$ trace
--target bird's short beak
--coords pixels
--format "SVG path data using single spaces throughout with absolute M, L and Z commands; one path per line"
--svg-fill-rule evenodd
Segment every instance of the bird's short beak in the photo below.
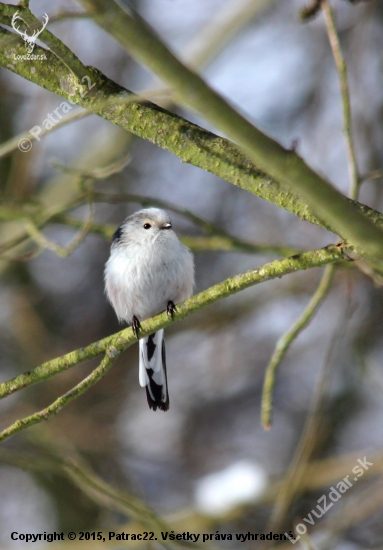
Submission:
M 172 224 L 171 223 L 167 223 L 160 228 L 162 229 L 170 229 L 172 228 Z

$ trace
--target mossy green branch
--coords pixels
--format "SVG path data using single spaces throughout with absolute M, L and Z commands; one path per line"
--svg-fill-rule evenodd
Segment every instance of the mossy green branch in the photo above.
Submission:
M 25 54 L 25 43 L 12 33 L 0 27 L 0 40 L 2 44 L 0 51 L 0 66 L 72 102 L 98 114 L 102 117 L 132 133 L 155 144 L 179 157 L 182 161 L 199 167 L 298 216 L 302 219 L 321 226 L 336 233 L 336 228 L 319 220 L 310 207 L 295 194 L 283 189 L 277 181 L 263 172 L 231 142 L 149 102 L 137 102 L 126 105 L 118 104 L 103 109 L 99 107 L 100 103 L 117 95 L 119 99 L 132 93 L 109 79 L 96 69 L 82 65 L 83 75 L 90 76 L 92 89 L 85 93 L 79 90 L 78 83 L 73 81 L 73 75 L 66 65 L 52 53 L 36 46 L 34 51 L 38 54 L 45 53 L 47 61 L 32 61 L 16 60 L 15 56 Z M 348 201 L 353 205 L 377 226 L 383 226 L 383 217 L 379 212 L 359 203 Z M 8 21 L 2 17 L 0 8 L 0 24 Z M 36 121 L 40 126 L 42 121 Z
M 192 314 L 222 299 L 255 285 L 299 271 L 319 267 L 344 260 L 344 252 L 342 246 L 329 245 L 328 247 L 322 248 L 268 263 L 262 266 L 230 278 L 192 297 L 183 303 L 178 305 L 174 317 L 174 322 L 179 321 Z M 111 348 L 119 352 L 124 350 L 136 342 L 136 338 L 133 333 L 131 328 L 126 328 L 118 333 L 45 363 L 0 385 L 0 399 L 24 388 L 47 379 L 93 357 L 106 353 Z M 165 312 L 141 323 L 140 337 L 146 336 L 169 325 L 173 322 Z
M 83 78 L 89 76 L 83 65 L 74 53 L 62 42 L 48 30 L 44 29 L 39 36 L 39 40 L 43 42 L 51 51 L 67 68 L 72 74 L 80 92 L 87 88 Z M 29 30 L 28 34 L 32 35 L 32 31 L 40 30 L 42 26 L 42 22 L 38 20 L 27 6 L 21 4 L 13 5 L 0 3 L 0 23 L 4 23 L 11 26 L 12 17 L 17 13 L 22 19 Z M 15 40 L 16 36 L 12 36 L 11 42 Z M 4 43 L 0 43 L 1 48 L 4 47 Z
M 224 99 L 204 82 L 202 78 L 180 62 L 151 30 L 140 17 L 134 17 L 116 3 L 105 0 L 79 0 L 99 25 L 116 38 L 136 60 L 145 65 L 171 87 L 176 98 L 183 104 L 197 111 L 240 146 L 259 169 L 292 193 L 298 193 L 301 200 L 328 227 L 332 227 L 337 234 L 354 245 L 358 250 L 379 272 L 383 274 L 383 231 L 368 221 L 348 199 L 317 174 L 292 150 L 287 150 L 261 132 L 227 103 Z

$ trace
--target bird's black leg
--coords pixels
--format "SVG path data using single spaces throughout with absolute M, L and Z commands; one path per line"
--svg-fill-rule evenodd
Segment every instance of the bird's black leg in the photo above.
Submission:
M 176 305 L 175 305 L 173 301 L 168 301 L 166 309 L 167 314 L 174 320 L 174 312 L 177 311 Z
M 132 328 L 133 332 L 137 338 L 138 340 L 139 335 L 139 331 L 141 327 L 140 322 L 136 316 L 134 315 L 133 314 L 132 323 Z

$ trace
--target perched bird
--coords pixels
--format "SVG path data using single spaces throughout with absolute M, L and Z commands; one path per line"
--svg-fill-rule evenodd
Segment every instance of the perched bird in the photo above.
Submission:
M 194 262 L 192 253 L 178 238 L 173 230 L 169 215 L 163 210 L 156 208 L 148 208 L 139 211 L 130 216 L 118 227 L 113 236 L 110 256 L 105 267 L 105 290 L 108 298 L 114 309 L 119 320 L 129 323 L 138 338 L 140 322 L 165 310 L 173 317 L 175 305 L 191 296 L 194 284 Z M 139 381 L 141 386 L 146 388 L 148 404 L 151 409 L 167 411 L 169 407 L 169 399 L 166 368 L 164 330 L 162 329 L 151 335 L 139 340 Z

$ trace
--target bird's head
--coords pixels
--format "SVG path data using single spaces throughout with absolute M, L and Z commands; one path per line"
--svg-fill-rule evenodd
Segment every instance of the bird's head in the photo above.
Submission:
M 164 210 L 156 208 L 147 208 L 137 212 L 125 219 L 115 232 L 113 236 L 113 240 L 112 244 L 115 246 L 122 246 L 132 244 L 144 245 L 153 243 L 158 240 L 163 241 L 170 239 L 174 239 L 175 236 L 169 215 Z

